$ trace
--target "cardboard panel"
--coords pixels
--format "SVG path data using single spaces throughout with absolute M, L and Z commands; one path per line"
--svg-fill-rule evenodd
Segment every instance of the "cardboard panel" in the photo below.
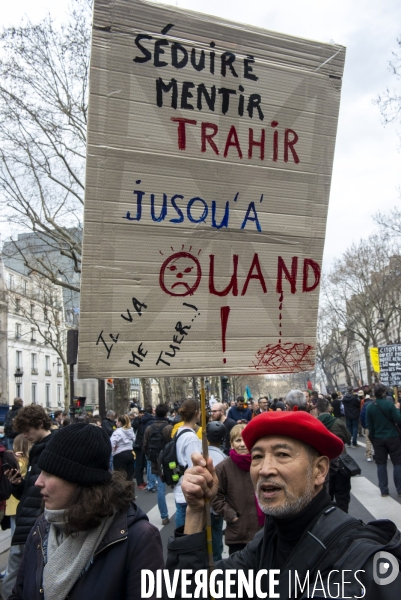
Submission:
M 116 377 L 297 372 L 313 367 L 320 274 L 345 52 L 345 48 L 296 38 L 171 7 L 134 0 L 95 0 L 91 63 L 79 363 L 79 377 Z
M 401 344 L 390 344 L 392 345 L 382 346 L 378 348 L 379 355 L 380 377 L 380 382 L 387 386 L 401 386 Z

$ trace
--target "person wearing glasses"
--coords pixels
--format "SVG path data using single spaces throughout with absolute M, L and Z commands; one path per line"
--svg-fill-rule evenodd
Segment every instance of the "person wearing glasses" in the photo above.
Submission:
M 224 404 L 215 402 L 212 406 L 210 411 L 211 415 L 211 421 L 218 421 L 224 424 L 227 431 L 226 437 L 223 441 L 223 452 L 228 456 L 231 448 L 230 437 L 230 433 L 233 427 L 237 424 L 234 420 L 230 418 L 225 415 Z

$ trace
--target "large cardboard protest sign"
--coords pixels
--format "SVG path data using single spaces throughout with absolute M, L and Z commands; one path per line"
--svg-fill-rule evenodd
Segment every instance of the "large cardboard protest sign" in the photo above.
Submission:
M 91 64 L 79 364 L 80 377 L 182 375 L 296 372 L 313 368 L 320 274 L 345 52 L 343 47 L 299 39 L 171 7 L 134 0 L 95 0 Z
M 401 344 L 393 344 L 379 347 L 380 375 L 380 381 L 387 386 L 401 386 Z

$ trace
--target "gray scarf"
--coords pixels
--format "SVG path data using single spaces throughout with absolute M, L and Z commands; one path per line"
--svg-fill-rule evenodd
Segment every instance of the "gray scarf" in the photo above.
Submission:
M 65 532 L 65 522 L 64 518 L 65 510 L 44 510 L 44 516 L 50 525 L 48 538 L 47 555 L 47 561 L 44 567 L 43 576 L 43 587 L 45 600 L 64 600 L 82 573 L 89 565 L 97 549 L 114 520 L 114 515 L 108 518 L 104 518 L 98 527 L 90 530 L 77 532 L 66 537 Z

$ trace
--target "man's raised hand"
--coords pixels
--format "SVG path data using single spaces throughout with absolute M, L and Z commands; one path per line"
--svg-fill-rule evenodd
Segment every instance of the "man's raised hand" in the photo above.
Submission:
M 194 466 L 187 469 L 184 474 L 182 484 L 182 489 L 188 505 L 193 511 L 203 512 L 205 504 L 205 498 L 213 499 L 217 492 L 218 485 L 218 481 L 213 464 L 212 459 L 208 457 L 207 464 L 201 453 L 194 453 L 191 457 Z

